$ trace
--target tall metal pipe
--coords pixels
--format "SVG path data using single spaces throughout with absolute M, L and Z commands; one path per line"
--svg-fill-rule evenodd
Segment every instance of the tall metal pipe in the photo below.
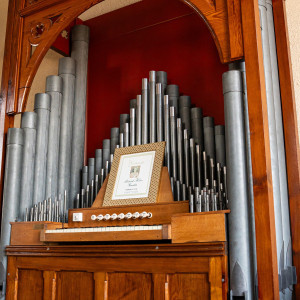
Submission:
M 178 105 L 179 93 L 179 89 L 178 85 L 170 84 L 172 85 L 167 85 L 166 90 L 166 94 L 168 95 L 169 99 L 169 104 L 170 108 L 172 105 L 175 109 L 175 114 L 177 118 L 178 114 L 178 110 L 179 112 Z
M 49 125 L 49 137 L 47 155 L 47 160 L 46 183 L 46 198 L 57 196 L 58 184 L 59 155 L 60 128 L 61 117 L 62 95 L 62 89 L 63 81 L 60 76 L 48 76 L 46 79 L 46 93 L 50 95 L 51 99 L 51 103 Z
M 249 228 L 247 178 L 246 152 L 244 124 L 242 74 L 238 71 L 230 71 L 223 74 L 223 91 L 224 97 L 226 145 L 226 158 L 228 169 L 228 173 L 227 177 L 229 205 L 231 212 L 229 216 L 229 255 L 230 277 L 230 288 L 233 296 L 247 296 L 247 299 L 253 299 L 252 281 L 253 277 L 250 258 Z
M 147 78 L 143 78 L 142 81 L 142 144 L 147 144 L 149 140 L 149 118 L 148 113 L 149 108 L 148 101 L 148 96 L 149 92 L 148 87 L 148 82 Z
M 137 95 L 136 113 L 136 145 L 141 145 L 142 143 L 142 100 L 141 95 Z
M 58 195 L 63 195 L 66 189 L 68 198 L 70 200 L 70 188 L 71 166 L 72 139 L 73 121 L 74 102 L 75 88 L 75 73 L 76 65 L 75 60 L 69 57 L 64 57 L 59 60 L 58 73 L 62 80 L 63 81 L 62 94 L 61 119 L 59 147 L 58 179 L 58 189 L 57 191 Z M 70 201 L 68 203 L 68 208 L 72 208 L 72 202 Z
M 281 192 L 280 185 L 279 171 L 277 131 L 276 126 L 274 99 L 272 78 L 271 59 L 270 54 L 269 37 L 267 19 L 267 8 L 265 0 L 259 0 L 259 9 L 261 25 L 261 32 L 262 36 L 264 68 L 266 88 L 269 133 L 272 175 L 273 191 L 274 207 L 275 219 L 276 239 L 277 249 L 278 271 L 280 275 L 284 268 L 284 247 L 283 243 L 282 220 Z
M 101 170 L 103 165 L 102 162 L 102 149 L 96 149 L 95 154 L 95 179 L 98 174 L 98 179 L 100 178 Z
M 102 143 L 103 143 L 102 146 L 103 159 L 102 162 L 103 168 L 105 168 L 106 161 L 109 161 L 110 157 L 110 139 L 104 139 Z
M 70 201 L 72 202 L 76 199 L 76 195 L 80 192 L 80 171 L 84 163 L 85 128 L 86 118 L 86 100 L 87 78 L 88 55 L 89 39 L 89 28 L 84 25 L 75 25 L 72 30 L 72 47 L 71 56 L 76 62 L 76 73 L 75 96 L 73 120 L 73 127 L 71 161 L 71 174 L 72 174 L 70 182 Z
M 111 132 L 110 147 L 110 154 L 113 154 L 115 150 L 117 144 L 118 146 L 119 142 L 119 136 L 120 132 L 118 127 L 113 127 L 115 128 L 111 128 Z
M 169 106 L 168 95 L 165 95 L 164 98 L 164 138 L 166 143 L 165 150 L 165 166 L 167 166 L 170 175 L 171 171 L 170 152 L 170 123 Z
M 136 129 L 135 131 L 136 123 L 135 111 L 136 109 L 134 108 L 130 108 L 130 146 L 134 146 L 135 144 L 135 135 Z
M 194 138 L 196 145 L 197 143 L 200 147 L 200 151 L 201 153 L 204 149 L 203 132 L 203 116 L 202 109 L 197 107 L 193 108 L 191 108 L 191 115 L 192 137 Z
M 3 200 L 0 247 L 0 285 L 2 285 L 2 290 L 3 296 L 5 295 L 7 264 L 7 258 L 5 254 L 5 247 L 10 244 L 10 237 L 11 227 L 10 222 L 15 222 L 17 219 L 19 211 L 19 202 L 21 182 L 21 173 L 23 145 L 23 129 L 15 128 L 9 128 L 7 136 L 6 156 L 4 180 Z
M 47 158 L 48 140 L 49 125 L 50 111 L 51 99 L 50 95 L 45 93 L 35 94 L 34 110 L 37 114 L 37 127 L 36 146 L 34 180 L 33 200 L 33 204 L 37 204 L 45 199 L 46 175 Z
M 209 158 L 208 157 L 208 162 L 212 157 L 215 161 L 215 142 L 214 123 L 214 118 L 208 116 L 203 118 L 203 122 L 204 140 L 204 147 L 206 154 Z
M 170 107 L 170 140 L 171 156 L 172 172 L 172 176 L 175 183 L 177 180 L 177 151 L 176 132 L 176 124 L 175 109 L 174 107 Z
M 167 73 L 164 71 L 157 71 L 156 74 L 156 83 L 161 83 L 162 87 L 162 90 L 163 98 L 166 92 L 167 82 Z
M 156 127 L 157 131 L 157 141 L 160 142 L 164 140 L 164 135 L 163 124 L 164 126 L 163 119 L 163 102 L 162 87 L 161 83 L 157 83 L 156 86 L 156 113 L 157 123 Z
M 130 118 L 129 114 L 121 114 L 120 117 L 120 133 L 124 133 L 124 127 L 125 123 L 129 123 Z
M 250 136 L 250 132 L 249 115 L 248 108 L 247 87 L 246 78 L 245 61 L 241 62 L 237 62 L 229 64 L 229 70 L 238 70 L 242 73 L 243 85 L 244 122 L 245 130 L 246 153 L 247 161 L 247 184 L 248 188 L 249 210 L 250 236 L 251 240 L 250 241 L 251 252 L 253 273 L 254 278 L 253 279 L 254 289 L 257 294 L 258 287 L 257 286 L 257 265 L 256 246 L 255 225 L 254 202 L 253 181 L 252 168 L 251 147 Z M 255 295 L 257 299 L 258 296 L 259 295 Z
M 150 138 L 150 143 L 152 143 L 156 142 L 156 95 L 156 81 L 155 83 L 156 72 L 154 71 L 150 71 L 149 74 L 149 113 L 150 111 L 149 118 Z
M 24 139 L 24 147 L 22 159 L 22 165 L 21 172 L 22 176 L 20 192 L 19 218 L 19 220 L 24 221 L 25 214 L 26 208 L 28 209 L 32 206 L 33 192 L 34 168 L 35 156 L 36 138 L 36 134 L 37 114 L 34 112 L 23 112 L 21 120 L 21 128 L 23 129 Z
M 222 167 L 226 165 L 226 159 L 225 140 L 225 127 L 222 125 L 216 125 L 215 128 L 214 133 L 215 131 L 215 140 L 216 158 L 216 163 L 220 163 Z
M 179 118 L 177 118 L 177 148 L 178 166 L 178 179 L 181 185 L 183 183 L 184 177 L 183 158 L 183 143 L 182 128 L 181 119 Z
M 188 133 L 190 137 L 191 135 L 191 121 L 190 112 L 191 104 L 191 100 L 190 96 L 180 96 L 179 99 L 179 117 L 181 118 L 182 122 L 183 128 L 188 130 Z
M 271 0 L 266 0 L 267 8 L 267 14 L 268 32 L 270 51 L 271 70 L 272 74 L 272 81 L 274 101 L 276 130 L 277 142 L 278 160 L 279 168 L 279 177 L 281 198 L 282 220 L 282 225 L 284 245 L 284 256 L 285 270 L 290 267 L 292 267 L 292 256 L 290 220 L 288 190 L 287 180 L 286 159 L 284 135 L 282 116 L 281 97 L 278 69 L 277 56 L 276 44 L 273 14 L 273 6 Z M 285 300 L 291 299 L 292 295 L 291 291 L 287 288 L 285 291 Z M 292 288 L 292 284 L 288 284 L 291 290 Z
M 88 177 L 89 179 L 89 167 L 87 166 L 83 166 L 82 171 L 81 185 L 81 189 L 87 190 L 86 189 L 89 181 Z
M 137 107 L 137 99 L 135 98 L 136 99 L 131 99 L 130 102 L 130 110 L 132 108 L 136 109 Z
M 129 123 L 125 123 L 124 126 L 124 147 L 129 147 L 130 143 L 129 145 Z
M 91 185 L 92 180 L 96 179 L 95 178 L 95 158 L 89 158 L 88 161 L 88 185 Z

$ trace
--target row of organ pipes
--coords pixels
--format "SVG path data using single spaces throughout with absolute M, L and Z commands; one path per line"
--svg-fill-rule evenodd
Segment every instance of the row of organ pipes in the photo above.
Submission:
M 166 141 L 164 165 L 168 167 L 173 195 L 175 201 L 189 200 L 191 212 L 231 209 L 228 219 L 230 289 L 230 297 L 257 298 L 257 278 L 253 186 L 245 63 L 241 62 L 229 64 L 229 71 L 223 74 L 223 84 L 225 127 L 221 125 L 215 126 L 213 117 L 203 115 L 202 108 L 192 106 L 190 96 L 180 95 L 178 85 L 168 85 L 167 73 L 162 71 L 150 71 L 149 78 L 142 79 L 141 93 L 129 102 L 129 114 L 121 114 L 119 127 L 111 128 L 110 139 L 103 139 L 101 149 L 96 149 L 94 158 L 89 158 L 87 165 L 84 165 L 87 65 L 88 61 L 89 28 L 84 25 L 76 25 L 72 31 L 72 42 L 71 57 L 65 57 L 59 60 L 58 76 L 48 76 L 46 82 L 46 92 L 35 96 L 34 112 L 26 112 L 22 115 L 21 128 L 9 128 L 7 136 L 7 143 L 0 253 L 0 283 L 5 281 L 7 260 L 4 251 L 10 240 L 10 222 L 19 221 L 48 221 L 67 222 L 67 209 L 91 206 L 110 170 L 115 148 Z M 287 185 L 280 95 L 273 24 L 273 15 L 271 1 L 259 0 L 261 19 L 262 40 L 264 45 L 264 63 L 266 79 L 275 210 L 276 234 L 281 299 L 292 299 L 292 286 L 295 282 L 295 271 L 291 259 L 291 243 L 289 223 Z

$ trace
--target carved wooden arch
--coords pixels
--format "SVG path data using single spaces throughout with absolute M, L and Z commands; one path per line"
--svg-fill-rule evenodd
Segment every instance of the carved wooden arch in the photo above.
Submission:
M 9 114 L 19 113 L 25 110 L 28 96 L 33 79 L 42 60 L 49 49 L 57 37 L 75 18 L 94 5 L 101 2 L 102 0 L 29 0 L 25 3 L 24 1 L 20 0 L 16 2 L 24 2 L 19 11 L 19 22 L 20 28 L 16 28 L 19 37 L 18 41 L 17 49 L 14 60 L 10 66 L 11 72 L 10 79 L 12 84 L 8 85 L 7 104 L 6 112 Z M 243 49 L 241 29 L 240 6 L 239 0 L 180 0 L 189 6 L 201 16 L 207 25 L 214 39 L 222 63 L 226 63 L 239 58 L 243 57 Z M 232 19 L 238 17 L 235 26 L 230 26 Z M 236 1 L 238 5 L 231 5 Z M 227 1 L 230 3 L 227 10 Z

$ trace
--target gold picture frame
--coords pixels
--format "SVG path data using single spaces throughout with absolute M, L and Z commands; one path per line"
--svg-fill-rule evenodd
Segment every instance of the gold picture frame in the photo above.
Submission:
M 128 205 L 156 203 L 160 181 L 165 149 L 165 141 L 156 143 L 134 146 L 115 149 L 114 157 L 110 172 L 102 206 L 113 206 Z

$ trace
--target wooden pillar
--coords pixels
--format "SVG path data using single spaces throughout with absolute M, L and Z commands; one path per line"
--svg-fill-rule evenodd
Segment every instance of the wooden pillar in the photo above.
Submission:
M 300 227 L 300 158 L 299 139 L 297 123 L 296 107 L 293 82 L 292 69 L 290 57 L 289 41 L 287 27 L 286 16 L 285 1 L 281 0 L 273 0 L 273 7 L 275 30 L 277 48 L 278 62 L 280 82 L 284 128 L 285 137 L 286 155 L 288 181 L 290 208 L 292 241 L 293 251 L 293 263 L 296 267 L 298 279 L 299 283 L 300 273 L 300 236 L 298 231 Z M 300 284 L 296 284 L 296 299 L 300 298 Z
M 276 241 L 272 178 L 269 136 L 267 106 L 265 82 L 260 23 L 258 4 L 258 0 L 241 0 L 242 18 L 242 23 L 244 42 L 244 50 L 247 74 L 247 83 L 251 141 L 252 166 L 253 170 L 254 200 L 255 216 L 257 260 L 258 277 L 259 299 L 279 299 L 279 286 L 276 247 Z

